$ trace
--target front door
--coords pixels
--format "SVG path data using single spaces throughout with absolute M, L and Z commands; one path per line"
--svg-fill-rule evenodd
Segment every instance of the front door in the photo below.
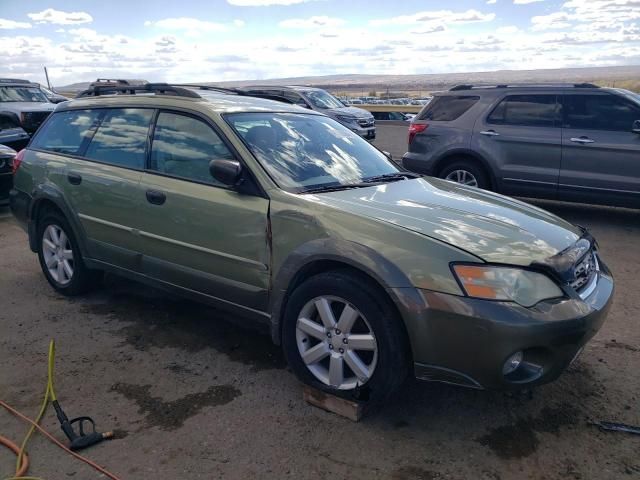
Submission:
M 146 274 L 160 280 L 210 296 L 220 301 L 262 312 L 267 310 L 269 278 L 268 217 L 269 202 L 266 198 L 242 193 L 219 183 L 209 174 L 209 162 L 214 159 L 236 159 L 231 149 L 216 129 L 204 119 L 179 112 L 161 111 L 158 116 L 152 139 L 148 170 L 142 175 L 140 195 L 141 210 L 139 232 L 143 245 L 143 267 Z
M 559 197 L 563 200 L 608 204 L 640 208 L 640 135 L 632 132 L 633 122 L 640 119 L 640 106 L 628 100 L 609 93 L 593 94 L 567 94 L 564 98 L 563 147 L 562 164 L 559 185 Z
M 472 137 L 472 150 L 479 152 L 492 163 L 500 185 L 500 191 L 505 194 L 549 198 L 556 197 L 561 158 L 560 108 L 556 94 L 529 94 L 525 95 L 509 95 L 502 99 L 487 117 L 478 118 Z

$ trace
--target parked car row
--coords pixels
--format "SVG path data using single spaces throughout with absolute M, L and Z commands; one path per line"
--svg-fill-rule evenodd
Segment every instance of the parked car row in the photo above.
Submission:
M 354 97 L 341 96 L 343 97 L 339 97 L 342 102 L 348 105 L 384 105 L 413 106 L 427 105 L 432 98 L 432 96 L 413 98 L 406 97 L 402 98 L 382 98 L 370 96 L 365 96 L 353 98 Z
M 380 402 L 396 391 L 408 375 L 481 389 L 519 389 L 555 380 L 603 324 L 613 296 L 613 279 L 591 234 L 539 208 L 484 190 L 407 172 L 363 138 L 360 131 L 337 117 L 343 108 L 317 90 L 295 89 L 233 91 L 204 86 L 146 85 L 92 86 L 77 99 L 59 105 L 13 162 L 15 184 L 10 199 L 12 213 L 27 232 L 30 248 L 37 254 L 44 276 L 53 288 L 64 295 L 78 295 L 99 284 L 102 271 L 114 272 L 269 324 L 274 342 L 281 345 L 293 372 L 304 382 L 334 394 Z M 412 145 L 429 145 L 424 132 L 446 126 L 444 118 L 464 116 L 499 100 L 471 88 L 452 92 L 455 101 L 446 107 L 439 98 L 414 123 Z M 512 108 L 497 109 L 496 120 L 486 131 L 506 128 Z M 306 109 L 280 98 L 295 92 L 308 103 Z M 539 115 L 541 102 L 534 102 L 524 119 Z M 473 131 L 473 123 L 460 125 Z
M 414 118 L 410 127 L 408 151 L 402 159 L 403 166 L 410 170 L 509 195 L 632 207 L 640 209 L 640 96 L 622 89 L 602 88 L 589 84 L 565 85 L 516 85 L 482 86 L 462 85 L 435 95 L 433 100 Z

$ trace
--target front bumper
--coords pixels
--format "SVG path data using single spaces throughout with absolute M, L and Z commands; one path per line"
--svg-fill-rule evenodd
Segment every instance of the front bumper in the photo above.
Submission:
M 603 264 L 595 288 L 587 299 L 571 298 L 542 302 L 529 309 L 510 302 L 495 302 L 428 291 L 420 291 L 424 304 L 420 309 L 414 302 L 406 312 L 411 318 L 405 318 L 413 351 L 416 377 L 424 380 L 439 381 L 483 389 L 511 389 L 541 384 L 555 380 L 577 356 L 585 344 L 595 335 L 602 325 L 612 302 L 614 287 L 613 278 Z M 512 374 L 505 376 L 502 371 L 505 361 L 518 350 L 525 352 L 521 366 Z

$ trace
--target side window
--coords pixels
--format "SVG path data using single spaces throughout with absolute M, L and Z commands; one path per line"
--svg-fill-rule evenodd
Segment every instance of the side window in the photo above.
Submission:
M 91 159 L 119 166 L 140 169 L 144 168 L 146 147 L 149 128 L 153 113 L 153 109 L 145 109 L 126 108 L 122 109 L 108 109 L 84 156 Z
M 294 91 L 284 91 L 283 94 L 284 98 L 285 98 L 293 104 L 296 105 L 308 108 L 308 104 L 302 96 L 298 93 Z
M 564 99 L 564 107 L 565 117 L 564 124 L 566 128 L 597 130 L 619 131 L 630 132 L 634 121 L 640 119 L 640 108 L 636 108 L 628 102 L 613 95 L 566 95 Z
M 451 121 L 455 120 L 468 111 L 471 107 L 477 103 L 480 97 L 476 96 L 446 96 L 435 97 L 418 115 L 418 120 L 447 121 Z
M 158 117 L 152 143 L 150 168 L 159 172 L 178 177 L 216 185 L 221 185 L 210 175 L 209 168 L 210 161 L 216 159 L 234 159 L 233 155 L 215 131 L 203 121 L 189 116 L 166 112 L 161 112 Z
M 65 111 L 52 114 L 43 127 L 38 132 L 31 142 L 30 147 L 42 150 L 59 153 L 64 153 L 74 155 L 80 155 L 87 145 L 95 131 L 100 119 L 103 114 L 103 110 L 73 110 L 71 111 Z
M 505 98 L 497 105 L 489 116 L 487 122 L 493 124 L 545 127 L 559 126 L 559 115 L 560 107 L 557 101 L 557 95 L 513 95 Z

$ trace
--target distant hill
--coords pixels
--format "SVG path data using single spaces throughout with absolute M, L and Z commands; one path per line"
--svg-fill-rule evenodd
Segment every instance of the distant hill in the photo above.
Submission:
M 317 76 L 219 82 L 211 81 L 204 84 L 229 87 L 251 85 L 312 85 L 336 91 L 361 91 L 390 89 L 404 91 L 432 91 L 445 89 L 457 84 L 486 84 L 564 82 L 570 83 L 591 82 L 601 85 L 640 89 L 640 66 L 617 66 L 615 67 L 601 67 L 525 70 L 506 70 L 483 72 L 405 75 L 378 75 L 354 74 Z M 56 89 L 66 92 L 76 92 L 87 88 L 90 82 L 79 82 Z

